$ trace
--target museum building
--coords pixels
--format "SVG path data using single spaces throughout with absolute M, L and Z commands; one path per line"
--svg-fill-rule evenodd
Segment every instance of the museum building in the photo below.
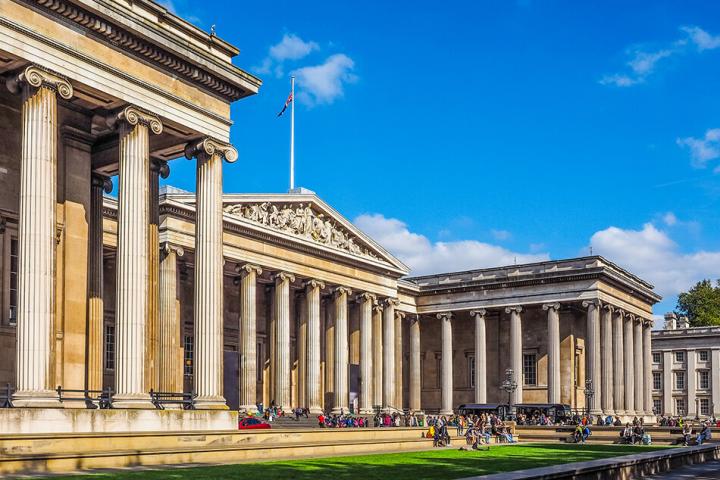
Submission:
M 0 72 L 7 87 L 0 92 L 0 258 L 1 283 L 0 385 L 8 385 L 12 408 L 0 409 L 0 427 L 9 432 L 48 428 L 77 431 L 232 428 L 237 413 L 257 410 L 258 406 L 307 407 L 312 411 L 400 411 L 449 413 L 461 403 L 505 402 L 507 393 L 499 387 L 508 375 L 517 383 L 509 402 L 563 403 L 598 414 L 651 417 L 653 407 L 651 337 L 652 307 L 660 298 L 648 283 L 600 256 L 414 277 L 406 266 L 313 193 L 301 189 L 285 194 L 232 194 L 221 191 L 224 168 L 240 168 L 237 149 L 230 144 L 230 103 L 259 92 L 260 80 L 230 63 L 239 50 L 213 35 L 201 31 L 150 0 L 11 0 L 0 3 Z M 170 174 L 171 161 L 183 157 L 197 162 L 196 194 L 158 185 Z M 195 411 L 156 412 L 149 392 L 190 392 Z M 112 409 L 91 409 L 80 391 L 111 391 Z M 108 197 L 111 177 L 117 177 L 118 198 Z

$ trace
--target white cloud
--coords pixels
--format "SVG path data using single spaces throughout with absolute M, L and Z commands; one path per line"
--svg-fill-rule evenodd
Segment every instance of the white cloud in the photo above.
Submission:
M 334 54 L 327 58 L 325 62 L 319 65 L 303 67 L 294 71 L 300 91 L 297 99 L 308 105 L 325 104 L 330 104 L 343 95 L 345 84 L 356 82 L 357 78 L 352 72 L 354 68 L 354 61 L 345 54 Z
M 278 43 L 270 47 L 267 55 L 259 66 L 254 67 L 255 72 L 261 74 L 267 74 L 274 73 L 277 78 L 282 77 L 284 73 L 284 66 L 286 61 L 296 61 L 304 58 L 314 51 L 319 50 L 319 45 L 313 41 L 306 41 L 295 34 L 288 34 L 286 33 Z
M 686 290 L 700 280 L 706 278 L 717 278 L 720 271 L 720 251 L 700 251 L 688 253 L 681 252 L 678 246 L 667 233 L 657 228 L 651 223 L 646 223 L 641 230 L 623 229 L 613 226 L 592 235 L 590 242 L 594 253 L 602 255 L 655 285 L 657 292 L 664 296 L 676 295 Z
M 412 270 L 411 275 L 419 275 L 509 265 L 516 263 L 528 263 L 549 260 L 548 253 L 518 253 L 499 246 L 472 240 L 445 242 L 432 242 L 425 236 L 410 231 L 405 223 L 397 219 L 387 218 L 380 214 L 363 214 L 354 219 L 354 224 L 409 266 Z
M 680 54 L 687 53 L 688 45 L 694 45 L 698 52 L 714 49 L 720 47 L 720 36 L 714 36 L 696 26 L 684 26 L 679 28 L 686 35 L 662 48 L 649 51 L 641 48 L 632 48 L 627 50 L 626 55 L 630 57 L 626 62 L 629 72 L 604 75 L 599 82 L 605 85 L 613 85 L 619 87 L 628 87 L 644 83 L 649 76 L 654 73 L 662 60 Z
M 705 168 L 708 162 L 716 159 L 720 157 L 720 128 L 706 130 L 704 138 L 686 137 L 677 139 L 677 144 L 681 147 L 685 147 L 689 148 L 693 165 L 697 168 Z
M 512 237 L 512 233 L 506 230 L 498 229 L 491 229 L 491 233 L 493 237 L 494 238 L 501 241 L 510 239 Z
M 668 212 L 664 214 L 662 218 L 664 223 L 668 226 L 673 226 L 677 224 L 678 220 L 676 216 L 673 212 Z

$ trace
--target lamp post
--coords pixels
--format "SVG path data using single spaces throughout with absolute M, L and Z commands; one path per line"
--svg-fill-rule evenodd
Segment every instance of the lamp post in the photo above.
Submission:
M 586 409 L 587 414 L 589 418 L 590 412 L 590 404 L 595 392 L 594 392 L 592 379 L 586 379 L 585 384 Z
M 514 411 L 512 400 L 512 395 L 516 390 L 518 386 L 514 378 L 514 373 L 513 369 L 509 368 L 505 372 L 505 378 L 500 387 L 503 390 L 508 393 L 508 403 L 510 410 L 511 415 Z

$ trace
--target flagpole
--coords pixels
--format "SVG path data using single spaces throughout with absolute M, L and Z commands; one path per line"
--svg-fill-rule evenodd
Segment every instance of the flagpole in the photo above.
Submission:
M 291 76 L 291 122 L 290 145 L 290 190 L 294 190 L 294 170 L 295 166 L 294 151 L 294 122 L 295 124 L 294 107 L 295 103 L 294 92 L 295 77 Z

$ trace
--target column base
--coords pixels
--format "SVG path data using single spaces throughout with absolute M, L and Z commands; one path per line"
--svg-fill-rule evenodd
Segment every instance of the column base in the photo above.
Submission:
M 23 408 L 64 408 L 64 406 L 59 399 L 56 391 L 50 390 L 43 390 L 39 391 L 18 391 L 13 394 L 12 399 L 12 403 L 14 407 Z
M 154 409 L 156 408 L 151 401 L 149 394 L 128 394 L 126 395 L 117 395 L 113 396 L 112 407 L 114 409 Z
M 375 410 L 371 408 L 360 408 L 359 410 L 359 414 L 362 415 L 373 415 L 375 414 Z
M 258 410 L 256 405 L 243 405 L 238 408 L 239 413 L 247 415 L 252 415 L 257 414 Z
M 336 407 L 332 408 L 331 413 L 334 415 L 346 414 L 350 411 L 348 407 L 344 406 L 340 407 Z
M 198 396 L 195 400 L 195 409 L 200 410 L 229 410 L 229 407 L 227 406 L 225 398 L 221 396 Z
M 440 410 L 439 414 L 442 415 L 452 415 L 454 414 L 453 410 L 449 410 L 445 409 L 447 410 Z
M 316 406 L 314 407 L 309 407 L 308 410 L 310 415 L 312 415 L 316 416 L 324 413 L 321 407 Z

